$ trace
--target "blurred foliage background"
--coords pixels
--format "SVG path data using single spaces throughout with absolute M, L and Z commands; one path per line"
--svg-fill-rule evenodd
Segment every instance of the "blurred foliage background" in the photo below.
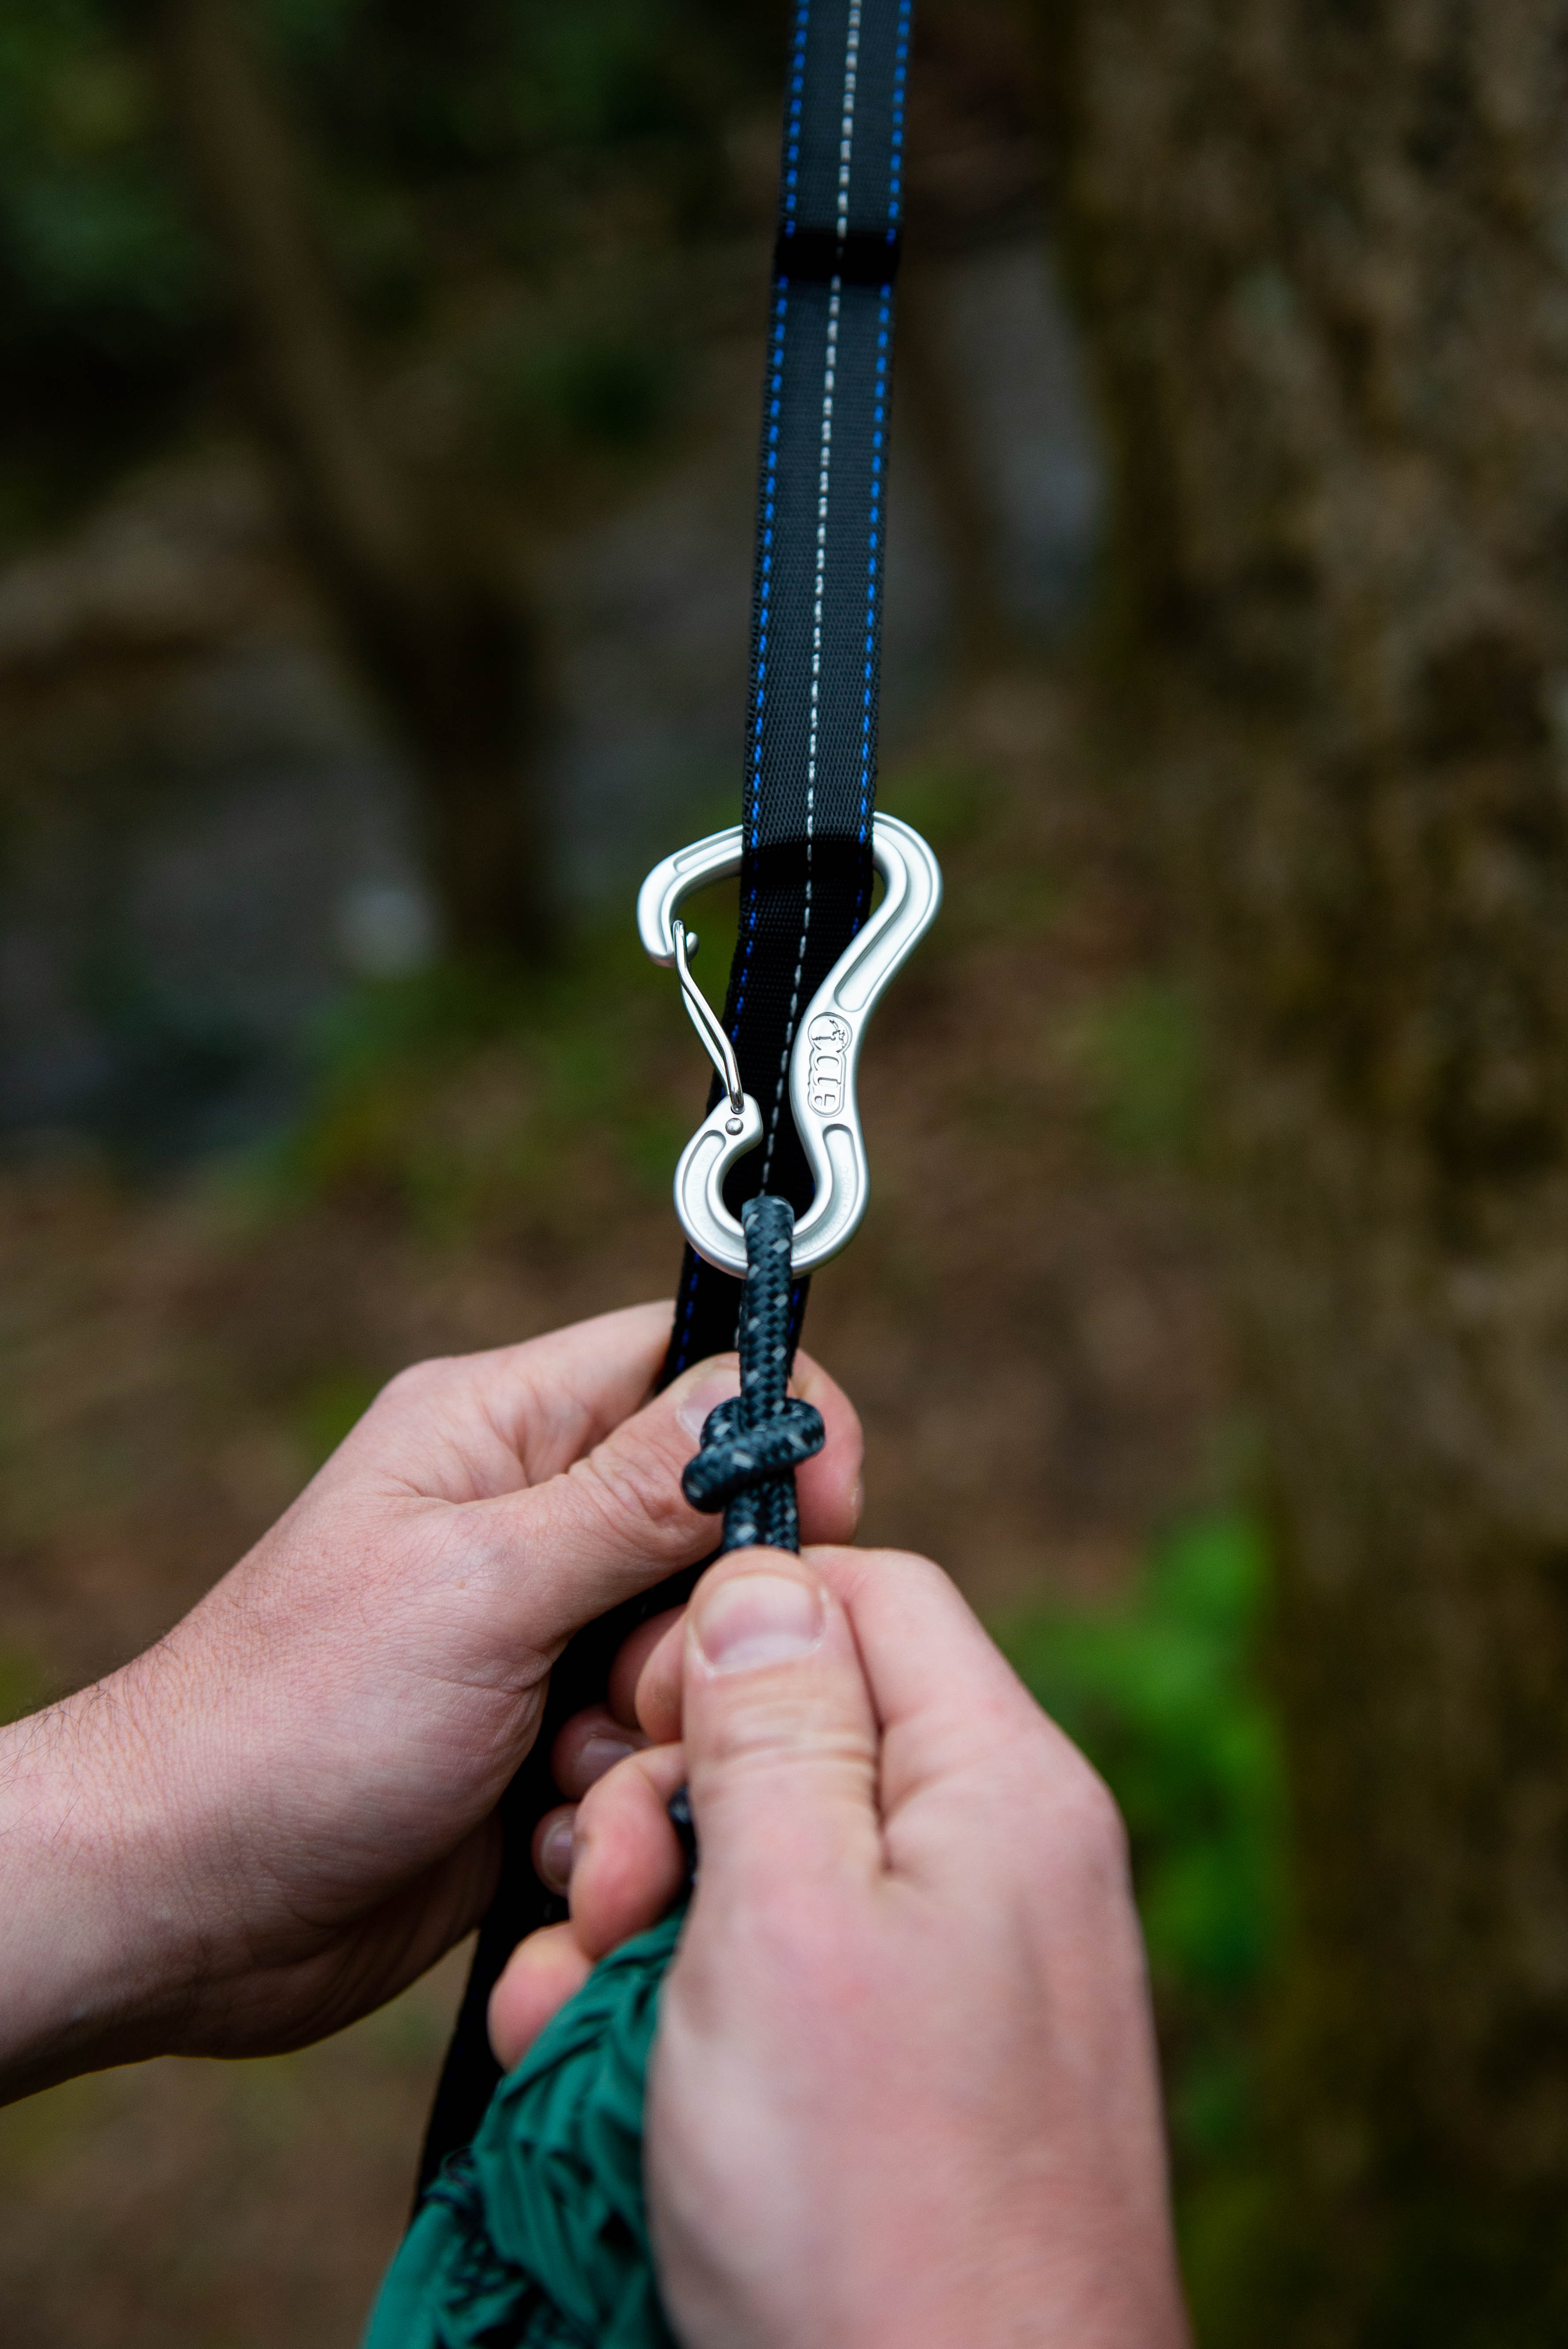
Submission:
M 1544 1254 L 1499 1270 L 1498 1234 L 1553 1154 L 1519 1104 L 1551 1076 L 1563 660 L 1552 597 L 1555 375 L 1514 352 L 1515 443 L 1466 444 L 1503 218 L 1550 275 L 1555 180 L 1529 138 L 1560 69 L 1521 75 L 1554 9 L 1295 11 L 1279 2 L 921 0 L 885 610 L 883 802 L 933 838 L 948 874 L 944 920 L 882 1014 L 864 1076 L 874 1206 L 855 1248 L 815 1285 L 807 1337 L 854 1394 L 868 1430 L 868 1537 L 928 1549 L 955 1573 L 1037 1692 L 1105 1770 L 1129 1818 L 1167 2068 L 1183 2258 L 1204 2340 L 1371 2345 L 1551 2339 L 1563 2253 L 1511 2249 L 1509 2199 L 1552 2212 L 1552 2128 L 1521 2128 L 1506 2082 L 1558 2040 L 1551 1987 L 1483 2009 L 1514 1959 L 1426 1922 L 1506 1910 L 1485 1868 L 1528 1811 L 1542 1900 L 1561 1789 L 1476 1727 L 1512 1714 L 1528 1609 L 1494 1640 L 1480 1589 L 1494 1556 L 1550 1581 L 1554 1473 L 1532 1452 L 1489 1519 L 1455 1459 L 1511 1460 L 1557 1391 Z M 673 1285 L 669 1177 L 703 1079 L 673 988 L 638 960 L 630 895 L 646 862 L 735 809 L 743 719 L 754 450 L 785 11 L 699 0 L 27 0 L 0 27 L 0 1708 L 13 1718 L 153 1640 L 286 1505 L 387 1375 L 418 1354 L 496 1343 Z M 10 2340 L 77 2349 L 347 2344 L 397 2230 L 462 1957 L 330 2045 L 243 2067 L 165 2063 L 80 2082 L 0 2115 L 0 2279 Z M 1315 2264 L 1257 2265 L 1284 2204 L 1309 2214 Z M 1477 2259 L 1453 2251 L 1455 2196 L 1490 2210 Z M 1454 1651 L 1503 1659 L 1467 1713 Z M 1407 2284 L 1422 2243 L 1454 2260 L 1452 2287 Z M 1535 280 L 1492 325 L 1557 316 Z M 1501 2279 L 1531 2267 L 1519 2313 L 1488 2330 Z M 1541 1347 L 1488 1355 L 1509 1314 Z M 716 968 L 730 906 L 697 914 Z M 1444 2049 L 1481 2049 L 1455 2089 Z
M 286 95 L 315 219 L 337 285 L 377 365 L 405 367 L 439 336 L 444 361 L 460 378 L 480 465 L 535 470 L 546 489 L 560 440 L 634 443 L 655 426 L 663 405 L 659 346 L 675 333 L 666 303 L 693 304 L 692 273 L 673 265 L 672 246 L 734 232 L 737 208 L 724 144 L 738 106 L 765 106 L 778 29 L 767 13 L 641 0 L 567 14 L 523 0 L 456 10 L 436 40 L 420 11 L 342 0 L 309 6 L 269 0 L 247 17 L 255 69 Z M 67 519 L 132 459 L 156 453 L 234 400 L 232 285 L 191 194 L 189 166 L 170 142 L 162 36 L 179 12 L 94 0 L 43 0 L 7 20 L 4 51 L 6 506 L 14 536 Z
M 397 1365 L 668 1288 L 678 1258 L 667 1185 L 703 1081 L 674 993 L 637 956 L 629 899 L 645 861 L 734 805 L 741 735 L 759 336 L 773 196 L 782 14 L 685 0 L 472 0 L 437 17 L 396 0 L 270 0 L 252 7 L 42 0 L 0 29 L 0 718 L 8 750 L 0 794 L 0 1129 L 4 1129 L 3 1692 L 12 1714 L 110 1665 L 157 1633 L 265 1526 Z M 883 1017 L 866 1086 L 878 1201 L 858 1249 L 817 1287 L 810 1339 L 854 1389 L 869 1425 L 872 1535 L 931 1548 L 1006 1622 L 1024 1670 L 1117 1778 L 1146 1860 L 1187 2186 L 1245 2166 L 1247 2038 L 1268 1943 L 1253 1899 L 1269 1875 L 1274 1765 L 1245 1669 L 1262 1568 L 1235 1504 L 1245 1463 L 1192 1178 L 1201 1054 L 1149 857 L 1099 750 L 1078 657 L 1104 503 L 1097 432 L 1052 266 L 1028 26 L 1006 5 L 923 12 L 887 626 L 885 802 L 927 830 L 949 870 L 944 925 Z M 168 2063 L 77 2084 L 0 2116 L 0 2259 L 10 2338 L 70 2344 L 347 2343 L 396 2233 L 461 1961 L 330 2047 L 235 2070 Z M 447 632 L 459 691 L 497 629 L 523 680 L 456 787 L 386 657 L 399 630 Z M 528 897 L 476 901 L 440 849 L 440 803 L 509 796 Z M 212 122 L 257 184 L 214 184 Z M 253 207 L 293 224 L 258 260 Z M 377 480 L 356 487 L 344 440 L 375 450 Z

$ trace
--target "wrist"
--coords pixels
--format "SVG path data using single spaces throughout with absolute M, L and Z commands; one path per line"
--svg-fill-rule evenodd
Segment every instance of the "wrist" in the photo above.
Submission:
M 166 1772 L 142 1729 L 146 1658 L 47 1711 L 0 1730 L 0 2101 L 10 2100 L 79 2073 L 166 2052 L 177 2040 L 179 2017 L 194 1994 L 199 1956 L 191 1903 L 183 1891 Z

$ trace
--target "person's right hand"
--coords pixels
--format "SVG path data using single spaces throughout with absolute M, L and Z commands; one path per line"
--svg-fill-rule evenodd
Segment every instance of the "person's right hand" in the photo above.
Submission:
M 1143 1957 L 1118 1812 L 1099 1777 L 1024 1690 L 945 1577 L 923 1559 L 819 1548 L 799 1557 L 755 1549 L 721 1559 L 641 1667 L 635 1709 L 654 1744 L 602 1777 L 579 1809 L 571 1923 L 523 1943 L 494 1996 L 491 2032 L 510 2063 L 593 1958 L 654 1920 L 677 1882 L 678 1858 L 662 1804 L 688 1777 L 702 1858 L 690 1916 L 665 1986 L 648 2089 L 646 2167 L 660 2283 L 686 2349 L 1177 2349 L 1189 2339 L 1172 2251 L 1159 2085 Z

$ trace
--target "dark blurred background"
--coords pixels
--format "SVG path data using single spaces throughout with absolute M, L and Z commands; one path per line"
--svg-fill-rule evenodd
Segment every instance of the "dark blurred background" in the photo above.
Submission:
M 874 1204 L 856 1247 L 815 1284 L 806 1340 L 851 1388 L 868 1428 L 868 1535 L 940 1557 L 1111 1780 L 1130 1821 L 1166 2058 L 1182 2248 L 1204 2341 L 1333 2348 L 1561 2341 L 1568 2333 L 1568 1779 L 1557 1728 L 1568 1538 L 1563 721 L 1568 698 L 1563 6 L 1294 7 L 1285 0 L 922 0 L 913 74 L 885 617 L 882 802 L 928 832 L 948 874 L 943 922 L 881 1015 L 864 1076 Z M 670 1289 L 679 1258 L 667 1185 L 707 1080 L 670 979 L 639 959 L 630 905 L 646 864 L 738 806 L 758 388 L 785 12 L 681 0 L 26 0 L 0 27 L 0 1706 L 15 1716 L 154 1639 L 269 1524 L 396 1368 Z M 0 2298 L 24 2349 L 325 2349 L 351 2341 L 394 2244 L 461 1957 L 380 2015 L 300 2056 L 232 2066 L 167 2062 L 76 2083 L 0 2115 Z

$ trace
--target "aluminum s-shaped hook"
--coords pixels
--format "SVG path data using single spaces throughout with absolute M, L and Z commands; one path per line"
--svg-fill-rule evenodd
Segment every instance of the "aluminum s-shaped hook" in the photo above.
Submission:
M 791 1268 L 800 1278 L 825 1263 L 848 1243 L 864 1215 L 869 1195 L 869 1173 L 857 1100 L 858 1062 L 864 1030 L 882 995 L 941 907 L 942 877 L 934 852 L 913 829 L 892 816 L 877 815 L 872 824 L 872 857 L 884 887 L 882 900 L 813 997 L 795 1033 L 789 1072 L 790 1109 L 815 1182 L 812 1204 L 796 1223 Z M 676 1167 L 674 1199 L 678 1218 L 696 1252 L 720 1270 L 743 1278 L 748 1263 L 741 1226 L 724 1203 L 724 1185 L 735 1163 L 761 1142 L 765 1123 L 756 1101 L 742 1090 L 732 1044 L 689 969 L 696 941 L 676 916 L 679 905 L 694 890 L 738 873 L 742 860 L 743 831 L 733 826 L 663 859 L 645 879 L 637 901 L 638 935 L 654 961 L 677 969 L 686 1007 L 724 1086 L 724 1096 L 694 1134 Z

